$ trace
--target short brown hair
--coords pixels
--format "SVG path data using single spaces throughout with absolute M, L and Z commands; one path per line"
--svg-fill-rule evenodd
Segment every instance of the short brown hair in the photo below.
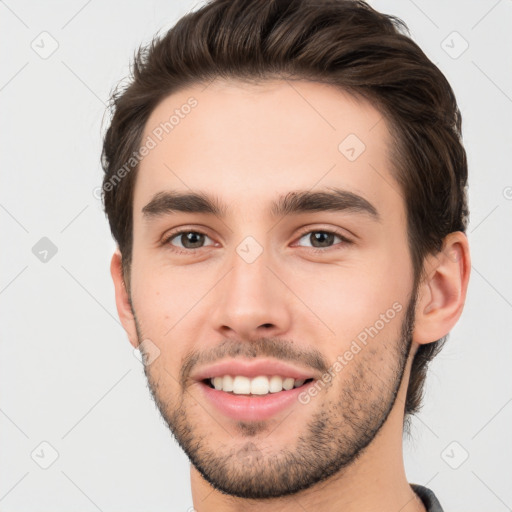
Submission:
M 468 216 L 466 192 L 467 184 L 467 161 L 461 133 L 461 117 L 452 88 L 443 74 L 405 32 L 408 28 L 400 18 L 378 12 L 361 0 L 214 0 L 181 18 L 163 37 L 157 37 L 136 52 L 129 84 L 114 91 L 111 100 L 111 123 L 104 137 L 102 164 L 105 173 L 102 196 L 111 231 L 122 254 L 124 280 L 129 290 L 133 235 L 133 194 L 138 163 L 116 183 L 112 180 L 139 148 L 144 128 L 149 116 L 161 100 L 180 89 L 219 78 L 244 80 L 258 83 L 270 79 L 301 79 L 330 84 L 342 90 L 370 101 L 386 120 L 393 139 L 391 150 L 394 176 L 406 204 L 409 248 L 412 260 L 416 285 L 422 277 L 424 257 L 441 251 L 444 237 L 452 231 L 466 231 Z M 405 407 L 405 415 L 415 414 L 421 406 L 427 366 L 446 341 L 446 337 L 419 347 L 413 362 Z

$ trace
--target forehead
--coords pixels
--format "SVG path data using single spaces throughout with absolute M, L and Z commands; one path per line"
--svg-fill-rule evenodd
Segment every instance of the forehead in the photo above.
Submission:
M 140 163 L 134 194 L 134 217 L 140 216 L 143 208 L 155 194 L 164 190 L 204 192 L 221 198 L 236 211 L 261 209 L 290 190 L 338 187 L 363 196 L 374 204 L 397 208 L 397 199 L 401 201 L 399 187 L 392 176 L 388 153 L 391 141 L 386 122 L 378 110 L 369 103 L 327 84 L 305 81 L 268 81 L 257 85 L 233 81 L 217 80 L 208 85 L 196 85 L 171 94 L 154 109 L 145 126 L 142 142 L 151 147 Z

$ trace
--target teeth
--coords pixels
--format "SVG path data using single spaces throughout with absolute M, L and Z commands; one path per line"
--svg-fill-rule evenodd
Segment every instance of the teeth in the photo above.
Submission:
M 283 380 L 283 387 L 285 390 L 289 390 L 293 388 L 294 384 L 294 379 L 292 378 L 287 378 Z
M 250 380 L 250 394 L 264 395 L 269 393 L 269 382 L 267 376 L 259 376 Z
M 283 383 L 283 379 L 279 376 L 274 376 L 270 378 L 269 387 L 269 391 L 273 393 L 282 391 L 283 387 L 282 385 Z
M 233 390 L 233 381 L 234 383 L 233 377 L 232 377 L 228 375 L 227 376 L 221 377 L 221 389 L 225 391 L 232 392 Z
M 223 378 L 221 377 L 214 377 L 212 383 L 215 388 L 215 389 L 220 390 L 223 388 Z
M 248 377 L 242 376 L 236 376 L 233 381 L 233 393 L 238 394 L 250 394 L 251 390 L 251 381 Z
M 245 376 L 233 376 L 227 375 L 222 377 L 218 376 L 210 379 L 215 389 L 236 394 L 242 394 L 265 395 L 269 393 L 275 393 L 283 390 L 290 390 L 304 384 L 305 379 L 284 378 L 280 376 L 272 376 L 270 379 L 266 376 L 258 376 L 251 379 Z

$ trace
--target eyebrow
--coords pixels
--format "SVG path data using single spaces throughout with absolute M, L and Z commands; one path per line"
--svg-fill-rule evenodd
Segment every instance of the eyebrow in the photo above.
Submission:
M 376 221 L 380 223 L 380 216 L 376 208 L 367 200 L 361 196 L 347 190 L 331 187 L 327 190 L 315 192 L 304 190 L 291 191 L 280 197 L 271 204 L 270 212 L 273 217 L 277 217 L 308 212 L 329 211 L 345 211 L 359 213 L 367 215 Z M 228 207 L 217 198 L 201 192 L 190 192 L 162 191 L 155 194 L 148 204 L 142 208 L 143 218 L 148 222 L 152 220 L 178 212 L 214 215 L 224 219 L 228 212 Z

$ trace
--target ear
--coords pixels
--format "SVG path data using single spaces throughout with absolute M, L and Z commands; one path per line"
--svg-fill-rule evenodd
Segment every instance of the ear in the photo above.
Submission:
M 448 334 L 458 320 L 464 307 L 471 266 L 468 241 L 466 235 L 461 231 L 451 233 L 444 238 L 442 250 L 435 255 L 428 255 L 425 260 L 425 279 L 419 284 L 414 331 L 413 336 L 413 341 L 419 344 L 425 344 L 436 341 Z
M 139 346 L 135 320 L 129 299 L 129 295 L 125 285 L 122 269 L 122 255 L 117 247 L 111 259 L 110 271 L 114 283 L 116 304 L 118 315 L 125 331 L 126 331 L 130 342 L 135 349 Z

